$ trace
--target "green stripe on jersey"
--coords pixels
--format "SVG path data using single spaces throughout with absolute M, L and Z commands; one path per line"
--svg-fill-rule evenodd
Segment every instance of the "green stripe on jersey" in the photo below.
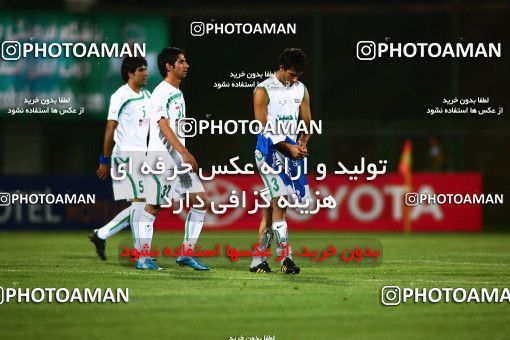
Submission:
M 120 118 L 121 113 L 122 113 L 126 106 L 132 102 L 140 100 L 143 100 L 145 97 L 145 93 L 143 90 L 141 95 L 137 97 L 131 98 L 127 100 L 122 104 L 118 114 L 118 118 Z
M 270 184 L 266 176 L 266 175 L 261 172 L 260 173 L 263 179 L 266 184 L 266 186 L 269 190 L 270 194 L 270 198 L 272 199 L 275 198 L 275 194 L 273 192 Z
M 189 211 L 185 224 L 185 237 L 186 241 L 189 241 L 189 222 L 191 214 Z
M 153 174 L 152 175 L 152 176 L 156 183 L 157 188 L 157 192 L 156 205 L 160 205 L 160 200 L 161 184 L 158 178 Z
M 182 92 L 179 92 L 175 94 L 170 96 L 168 100 L 168 103 L 172 102 L 172 101 L 181 97 L 182 97 Z
M 126 222 L 129 218 L 129 216 L 128 216 L 124 218 L 113 227 L 109 230 L 109 233 L 111 233 L 120 229 L 122 229 L 122 224 Z
M 170 105 L 173 101 L 177 99 L 182 97 L 182 92 L 179 92 L 175 94 L 170 96 L 167 102 L 166 108 L 167 118 L 170 119 L 169 113 L 168 113 Z
M 131 229 L 133 237 L 134 237 L 135 234 L 134 229 L 134 209 L 131 209 L 131 212 L 129 218 L 129 222 Z

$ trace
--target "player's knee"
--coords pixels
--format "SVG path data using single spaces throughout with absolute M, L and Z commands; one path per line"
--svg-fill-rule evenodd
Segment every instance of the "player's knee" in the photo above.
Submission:
M 272 224 L 272 220 L 273 210 L 271 206 L 267 208 L 267 212 L 264 215 L 264 219 L 267 227 L 270 228 Z
M 208 210 L 210 207 L 210 203 L 206 194 L 204 193 L 199 193 L 192 197 L 191 203 L 194 208 L 200 210 Z
M 160 206 L 153 205 L 147 204 L 145 207 L 145 211 L 146 211 L 150 214 L 154 216 L 155 216 L 160 212 L 161 208 Z
M 210 208 L 210 202 L 207 196 L 205 194 L 202 198 L 202 199 L 204 202 L 204 207 L 201 209 L 205 210 L 209 210 Z
M 271 213 L 270 215 L 272 219 L 272 221 L 283 220 L 285 217 L 285 208 L 281 208 L 278 204 L 278 198 L 274 198 L 272 201 Z

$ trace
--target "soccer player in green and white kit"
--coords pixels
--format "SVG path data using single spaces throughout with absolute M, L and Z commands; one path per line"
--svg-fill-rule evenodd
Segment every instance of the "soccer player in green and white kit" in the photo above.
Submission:
M 147 204 L 140 218 L 141 229 L 152 230 L 153 223 L 160 210 L 162 204 L 166 204 L 170 199 L 183 200 L 189 192 L 189 202 L 193 205 L 187 215 L 183 245 L 187 249 L 193 249 L 199 237 L 209 205 L 205 190 L 196 172 L 198 167 L 195 157 L 185 148 L 185 137 L 177 135 L 179 120 L 184 119 L 186 115 L 185 103 L 183 95 L 179 88 L 182 81 L 186 78 L 189 66 L 185 57 L 184 51 L 175 47 L 165 47 L 158 56 L 158 67 L 163 80 L 153 91 L 151 99 L 152 108 L 151 112 L 150 133 L 147 161 L 153 168 L 160 156 L 167 167 L 167 171 L 162 174 L 156 174 L 147 177 L 146 184 L 147 189 L 146 196 Z M 201 263 L 198 258 L 191 256 L 180 256 L 175 260 L 179 265 L 192 267 L 196 270 L 210 270 L 207 266 Z M 168 178 L 173 174 L 171 167 L 175 166 L 180 170 L 184 169 L 184 163 L 190 164 L 194 172 L 181 174 L 169 182 Z M 203 206 L 198 207 L 202 202 Z
M 145 206 L 143 178 L 139 172 L 140 167 L 146 155 L 149 126 L 150 100 L 150 92 L 143 88 L 147 83 L 147 63 L 144 57 L 128 57 L 123 60 L 121 68 L 121 76 L 126 83 L 122 86 L 111 96 L 104 141 L 103 152 L 100 157 L 100 163 L 97 173 L 98 178 L 103 180 L 107 179 L 110 172 L 110 166 L 114 166 L 114 172 L 120 164 L 132 161 L 132 173 L 127 172 L 127 178 L 123 180 L 113 180 L 114 200 L 128 200 L 132 202 L 130 207 L 123 210 L 102 228 L 94 230 L 89 236 L 91 241 L 95 245 L 97 253 L 101 259 L 106 260 L 105 247 L 106 239 L 123 229 L 131 225 L 136 247 L 141 250 L 138 220 Z M 152 269 L 147 267 L 141 269 Z
M 295 48 L 289 48 L 284 50 L 279 59 L 279 68 L 274 75 L 258 85 L 254 92 L 254 109 L 255 119 L 259 121 L 264 125 L 269 121 L 276 127 L 278 121 L 285 121 L 290 120 L 297 123 L 298 119 L 302 119 L 309 130 L 311 115 L 309 94 L 304 84 L 298 81 L 305 68 L 306 58 L 302 50 Z M 286 210 L 278 205 L 278 197 L 283 196 L 291 196 L 287 186 L 280 175 L 266 174 L 260 172 L 264 183 L 270 194 L 271 200 L 271 207 L 265 210 L 259 230 L 259 240 L 262 252 L 271 245 L 273 234 L 277 241 L 277 256 L 282 256 L 289 247 L 287 225 L 285 217 Z M 299 136 L 292 134 L 287 135 L 276 132 L 259 135 L 255 154 L 257 166 L 260 170 L 263 164 L 269 162 L 274 164 L 276 159 L 283 164 L 285 157 L 293 159 L 301 159 L 308 156 L 307 144 L 310 136 L 304 133 Z M 289 251 L 281 262 L 281 271 L 288 274 L 296 274 L 300 272 L 300 268 L 295 264 Z M 271 270 L 265 258 L 261 257 L 254 257 L 249 270 L 255 272 L 270 272 Z M 270 160 L 262 153 L 267 151 L 267 144 L 275 147 L 270 153 Z M 309 197 L 309 192 L 306 184 L 301 198 Z M 285 141 L 290 139 L 292 143 Z

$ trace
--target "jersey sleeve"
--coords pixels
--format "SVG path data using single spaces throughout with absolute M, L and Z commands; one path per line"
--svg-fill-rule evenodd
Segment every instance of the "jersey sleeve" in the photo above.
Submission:
M 118 121 L 118 119 L 122 103 L 121 99 L 119 95 L 113 94 L 110 98 L 110 102 L 108 111 L 108 115 L 107 119 L 109 120 L 113 120 Z
M 167 118 L 174 118 L 172 119 L 183 118 L 179 116 L 182 109 L 182 92 L 175 92 L 170 95 L 167 102 Z
M 162 118 L 168 118 L 167 115 L 166 108 L 166 104 L 164 100 L 161 96 L 154 92 L 150 98 L 151 108 L 152 108 L 151 113 L 151 118 L 155 120 L 157 122 Z

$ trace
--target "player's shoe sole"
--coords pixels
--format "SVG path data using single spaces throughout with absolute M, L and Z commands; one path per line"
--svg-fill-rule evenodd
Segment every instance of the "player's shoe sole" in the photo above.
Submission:
M 284 260 L 281 267 L 281 271 L 286 274 L 299 274 L 300 270 L 300 267 L 296 266 L 296 264 L 288 257 L 284 259 Z
M 249 269 L 251 271 L 249 272 L 263 273 L 267 273 L 271 272 L 271 270 L 267 262 L 265 260 L 258 265 Z
M 98 237 L 97 233 L 97 229 L 94 230 L 94 231 L 89 234 L 89 239 L 94 245 L 96 249 L 96 252 L 101 259 L 103 260 L 107 260 L 106 256 L 105 251 L 106 240 L 104 240 Z
M 188 257 L 180 256 L 176 259 L 176 263 L 180 265 L 179 266 L 183 267 L 187 266 L 192 268 L 196 270 L 204 271 L 206 270 L 210 270 L 210 268 L 200 262 L 197 258 L 192 257 Z

